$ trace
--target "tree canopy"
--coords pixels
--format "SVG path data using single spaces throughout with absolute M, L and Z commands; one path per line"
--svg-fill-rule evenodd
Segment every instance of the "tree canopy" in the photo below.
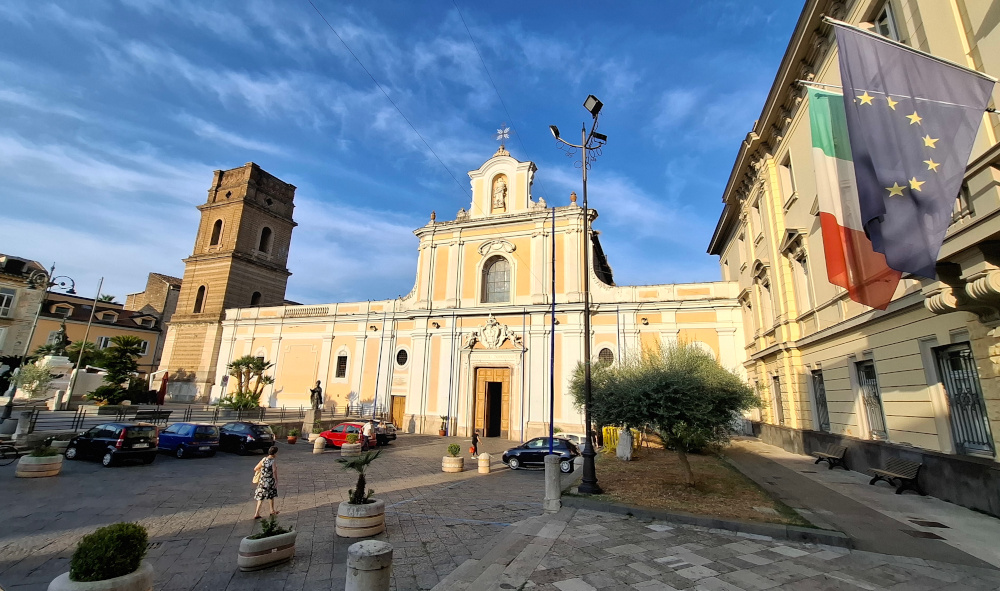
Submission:
M 258 408 L 264 386 L 274 382 L 274 378 L 263 373 L 273 367 L 273 363 L 266 361 L 262 358 L 247 355 L 239 358 L 228 364 L 229 375 L 237 379 L 235 392 L 224 397 L 219 403 L 232 408 Z
M 592 417 L 599 425 L 614 425 L 626 428 L 651 427 L 658 432 L 666 445 L 676 451 L 688 477 L 688 484 L 695 483 L 685 454 L 701 450 L 709 444 L 728 441 L 730 424 L 737 414 L 757 406 L 759 402 L 751 387 L 735 374 L 721 366 L 711 354 L 691 344 L 680 342 L 654 350 L 644 350 L 642 354 L 617 363 L 599 363 L 592 366 Z M 578 368 L 570 386 L 579 407 L 585 402 L 583 364 Z

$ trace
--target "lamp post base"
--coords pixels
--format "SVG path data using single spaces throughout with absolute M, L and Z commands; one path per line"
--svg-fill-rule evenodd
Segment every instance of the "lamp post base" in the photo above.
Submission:
M 596 453 L 591 444 L 589 441 L 581 455 L 584 457 L 583 476 L 580 484 L 578 487 L 578 493 L 583 494 L 600 494 L 604 492 L 598 484 L 596 475 L 595 462 Z

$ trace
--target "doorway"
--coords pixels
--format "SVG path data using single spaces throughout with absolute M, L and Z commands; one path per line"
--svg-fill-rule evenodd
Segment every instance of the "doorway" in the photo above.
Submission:
M 476 388 L 474 406 L 474 428 L 485 437 L 500 437 L 507 438 L 509 434 L 510 380 L 511 370 L 507 368 L 477 368 L 476 373 Z
M 405 402 L 406 398 L 403 396 L 391 396 L 391 420 L 398 430 L 402 430 L 405 411 Z

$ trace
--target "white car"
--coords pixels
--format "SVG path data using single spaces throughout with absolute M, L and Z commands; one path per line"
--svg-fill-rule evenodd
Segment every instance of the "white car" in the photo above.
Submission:
M 583 449 L 586 440 L 586 436 L 582 434 L 572 433 L 557 433 L 554 437 L 565 439 L 575 444 L 578 448 Z

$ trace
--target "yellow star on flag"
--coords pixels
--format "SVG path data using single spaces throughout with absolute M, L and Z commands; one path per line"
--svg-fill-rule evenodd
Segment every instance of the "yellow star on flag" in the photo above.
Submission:
M 914 176 L 909 182 L 911 189 L 917 191 L 921 191 L 921 186 L 927 181 L 918 181 Z
M 931 159 L 923 162 L 928 165 L 928 170 L 931 170 L 937 172 L 937 167 L 941 164 L 935 162 Z
M 863 95 L 856 96 L 861 100 L 860 105 L 871 104 L 874 97 L 870 96 L 866 90 Z
M 911 125 L 915 123 L 919 125 L 922 120 L 922 118 L 918 115 L 916 111 L 914 111 L 912 115 L 905 116 L 910 120 Z
M 887 103 L 890 109 L 895 110 L 898 103 L 898 101 L 895 101 L 891 99 L 892 98 L 888 96 L 886 97 Z
M 924 142 L 925 147 L 936 148 L 935 143 L 940 140 L 937 138 L 932 138 L 928 135 L 922 138 Z
M 889 187 L 885 188 L 889 191 L 889 197 L 896 195 L 903 196 L 903 190 L 906 186 L 901 186 L 895 181 L 893 187 Z

